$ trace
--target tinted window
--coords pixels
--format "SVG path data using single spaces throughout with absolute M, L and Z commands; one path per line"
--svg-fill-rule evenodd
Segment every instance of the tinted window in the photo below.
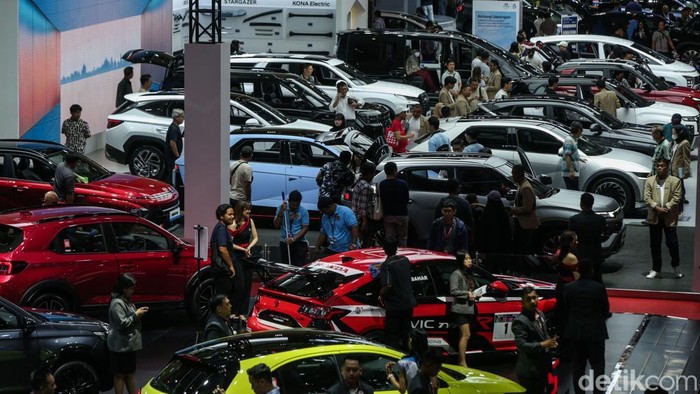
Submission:
M 31 157 L 21 156 L 14 156 L 13 159 L 14 174 L 16 179 L 21 179 L 30 181 L 45 182 L 50 182 L 56 171 L 42 160 L 39 160 Z
M 165 100 L 158 100 L 154 101 L 151 101 L 138 104 L 137 108 L 142 111 L 155 116 L 165 117 L 169 117 L 169 102 Z
M 112 223 L 117 243 L 119 252 L 165 251 L 169 249 L 168 239 L 154 229 L 142 224 L 131 222 Z
M 51 250 L 57 253 L 73 254 L 74 253 L 101 253 L 106 252 L 105 242 L 101 224 L 89 224 L 85 225 L 71 226 L 64 229 L 58 234 L 52 243 Z
M 584 128 L 588 129 L 594 121 L 583 113 L 576 109 L 563 107 L 554 107 L 554 111 L 555 119 L 560 122 L 568 126 L 570 126 L 573 121 L 577 121 L 581 123 Z
M 557 154 L 559 149 L 562 147 L 562 142 L 556 138 L 545 132 L 537 129 L 521 129 L 523 128 L 517 130 L 518 140 L 518 144 L 523 150 L 527 152 L 551 154 Z
M 434 275 L 435 281 L 439 296 L 450 296 L 449 284 L 450 278 L 452 274 L 457 268 L 455 263 L 451 261 L 441 261 L 431 265 L 431 271 Z M 472 275 L 477 283 L 477 288 L 480 287 L 485 286 L 496 280 L 491 274 L 480 267 L 475 265 L 472 270 Z
M 415 169 L 410 169 L 403 171 L 404 175 L 404 179 L 408 182 L 409 189 L 413 191 L 426 191 L 440 193 L 447 193 L 449 188 L 448 183 L 448 178 L 454 178 L 454 169 L 448 166 L 435 166 L 433 167 Z
M 230 155 L 231 160 L 238 160 L 240 157 L 240 152 L 243 147 L 247 145 L 252 147 L 254 152 L 253 155 L 252 162 L 281 163 L 280 152 L 282 144 L 279 140 L 275 141 L 271 140 L 259 140 L 255 141 L 251 140 L 243 140 L 231 148 Z
M 16 315 L 11 311 L 7 309 L 4 305 L 0 305 L 0 330 L 4 330 L 15 329 L 19 328 L 18 320 Z
M 501 175 L 491 168 L 485 167 L 470 167 L 468 168 L 459 169 L 460 193 L 465 194 L 473 193 L 482 196 L 486 196 L 490 191 L 495 190 L 502 191 L 502 184 L 505 180 Z
M 216 368 L 195 362 L 182 359 L 176 359 L 169 363 L 161 372 L 158 376 L 151 381 L 151 386 L 158 391 L 169 393 L 207 393 L 214 392 L 217 386 L 221 387 L 225 390 L 230 384 L 237 372 L 238 366 L 226 368 Z
M 504 127 L 475 127 L 469 128 L 477 132 L 477 138 L 478 142 L 485 146 L 490 148 L 495 149 L 508 144 L 507 129 Z M 466 141 L 466 136 L 467 135 L 463 134 L 459 136 Z
M 5 225 L 0 225 L 0 252 L 8 252 L 14 250 L 22 242 L 23 238 L 23 232 L 21 229 Z
M 331 295 L 333 291 L 340 285 L 351 282 L 361 277 L 364 273 L 360 271 L 338 265 L 317 262 L 306 266 L 307 270 L 301 273 L 293 273 L 283 276 L 272 283 L 272 287 L 283 291 L 290 294 L 305 297 L 312 297 L 325 298 Z
M 326 393 L 329 388 L 340 381 L 340 377 L 338 368 L 334 356 L 317 356 L 291 362 L 277 369 L 273 374 L 277 379 L 280 390 L 282 394 L 315 393 L 322 394 Z
M 380 391 L 390 391 L 395 392 L 395 387 L 388 382 L 386 376 L 386 364 L 391 361 L 396 363 L 396 359 L 386 357 L 382 355 L 365 353 L 357 353 L 352 355 L 359 359 L 360 363 L 362 366 L 362 380 L 372 386 L 375 392 Z M 339 364 L 343 362 L 345 356 L 339 356 Z
M 326 163 L 336 160 L 336 156 L 323 147 L 305 142 L 294 141 L 290 141 L 290 153 L 292 164 L 297 165 L 309 166 L 321 168 Z
M 75 178 L 77 183 L 84 182 L 90 182 L 102 179 L 112 174 L 105 168 L 83 155 L 78 155 L 78 161 L 74 173 L 80 177 Z M 66 151 L 60 150 L 61 151 L 47 152 L 46 158 L 56 166 L 62 162 L 63 162 L 67 153 Z
M 379 306 L 378 301 L 379 294 L 381 289 L 381 282 L 379 277 L 376 277 L 370 282 L 358 288 L 348 295 L 348 297 L 357 302 L 363 304 L 375 306 Z
M 432 297 L 436 296 L 436 291 L 430 276 L 428 267 L 423 265 L 414 265 L 412 268 L 411 277 L 413 294 L 419 302 L 421 297 Z

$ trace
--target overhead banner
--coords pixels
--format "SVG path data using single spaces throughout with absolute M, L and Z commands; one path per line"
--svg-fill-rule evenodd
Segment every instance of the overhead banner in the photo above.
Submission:
M 504 1 L 476 0 L 473 2 L 472 21 L 472 33 L 506 50 L 510 49 L 510 44 L 516 40 L 517 33 L 521 26 L 521 1 Z

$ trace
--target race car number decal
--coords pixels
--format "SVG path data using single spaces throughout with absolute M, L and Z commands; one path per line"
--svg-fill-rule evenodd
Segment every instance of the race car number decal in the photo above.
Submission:
M 512 332 L 512 322 L 520 313 L 494 313 L 493 338 L 493 342 L 500 341 L 507 341 L 514 340 L 514 336 Z

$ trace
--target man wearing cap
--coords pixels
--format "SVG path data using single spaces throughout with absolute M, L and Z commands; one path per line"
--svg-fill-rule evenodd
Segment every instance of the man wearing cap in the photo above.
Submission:
M 364 101 L 360 98 L 355 97 L 348 94 L 348 87 L 346 82 L 342 81 L 336 82 L 337 94 L 329 106 L 329 110 L 335 111 L 344 115 L 346 120 L 346 125 L 350 127 L 354 126 L 356 115 L 355 113 L 357 108 L 361 108 L 364 104 Z
M 245 200 L 251 202 L 252 191 L 253 171 L 249 163 L 253 155 L 253 147 L 246 145 L 242 147 L 240 154 L 240 159 L 232 164 L 230 168 L 230 174 L 229 178 L 230 182 L 230 190 L 229 194 L 230 204 L 234 209 L 239 200 Z
M 322 215 L 321 229 L 315 247 L 314 254 L 314 258 L 318 257 L 320 249 L 327 241 L 329 254 L 333 254 L 357 249 L 359 234 L 358 224 L 354 213 L 350 208 L 337 204 L 329 197 L 321 197 L 318 202 L 317 206 Z
M 679 126 L 687 132 L 687 127 L 681 124 L 682 117 L 679 113 L 672 114 L 671 122 L 664 125 L 663 128 L 663 133 L 664 137 L 669 143 L 673 144 L 672 133 L 673 135 L 673 130 L 675 126 Z
M 559 51 L 559 55 L 564 61 L 568 61 L 572 59 L 572 55 L 568 48 L 569 43 L 565 41 L 561 41 L 557 44 Z

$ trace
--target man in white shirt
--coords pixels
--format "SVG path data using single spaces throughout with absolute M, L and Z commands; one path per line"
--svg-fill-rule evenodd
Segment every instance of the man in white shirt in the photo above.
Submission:
M 408 125 L 406 129 L 407 134 L 413 133 L 417 138 L 429 132 L 428 118 L 422 114 L 423 110 L 422 105 L 417 104 L 412 107 L 412 116 L 406 120 Z
M 487 64 L 489 57 L 488 53 L 484 50 L 477 51 L 477 56 L 473 59 L 471 64 L 472 70 L 477 67 L 481 68 L 482 73 L 482 77 L 485 78 L 490 75 L 490 69 Z
M 451 90 L 452 94 L 456 97 L 459 93 L 462 85 L 461 75 L 455 70 L 455 61 L 452 59 L 448 59 L 446 64 L 447 70 L 442 74 L 441 78 L 441 82 L 444 87 L 445 83 L 445 79 L 449 76 L 455 78 L 456 82 L 454 86 Z
M 360 98 L 354 97 L 348 94 L 348 87 L 345 81 L 339 81 L 336 83 L 337 93 L 329 106 L 329 108 L 337 113 L 342 113 L 345 117 L 347 127 L 355 126 L 354 125 L 356 117 L 355 110 L 362 107 L 364 105 L 364 101 Z
M 501 88 L 496 94 L 494 98 L 495 99 L 508 98 L 511 90 L 512 88 L 512 79 L 507 77 L 504 77 L 501 82 Z

